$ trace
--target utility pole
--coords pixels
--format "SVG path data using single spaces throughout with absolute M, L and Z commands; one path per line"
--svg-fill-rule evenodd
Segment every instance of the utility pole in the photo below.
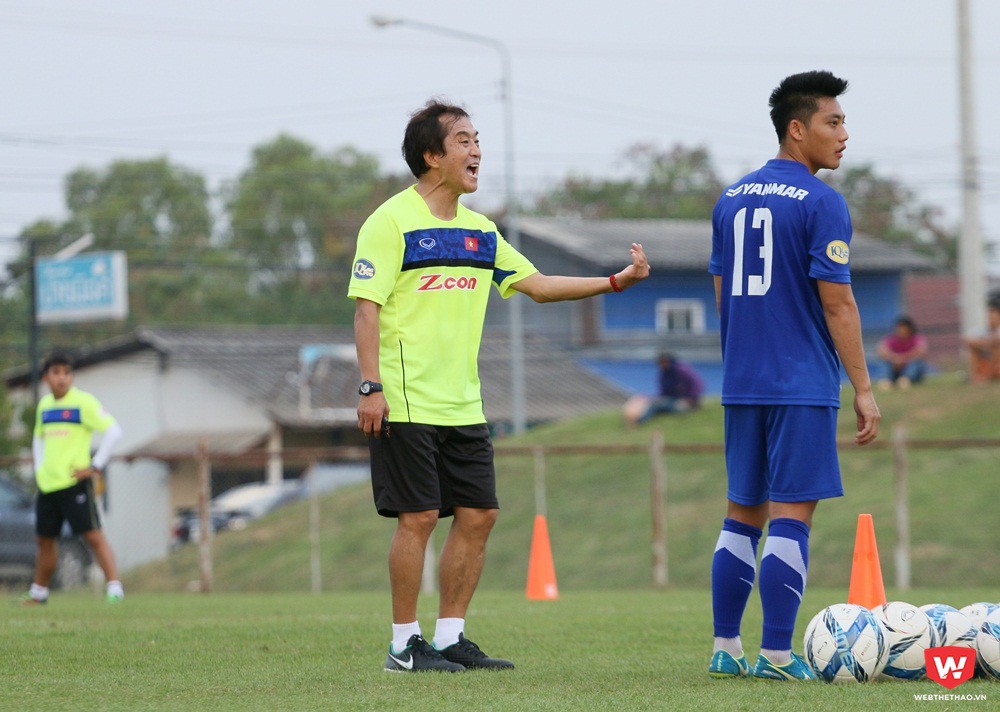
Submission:
M 970 24 L 970 0 L 958 0 L 958 33 L 962 183 L 962 224 L 958 247 L 961 321 L 962 334 L 967 337 L 981 334 L 986 328 L 986 297 L 983 241 L 980 220 L 980 186 L 973 100 L 972 55 Z
M 39 386 L 38 339 L 37 300 L 37 290 L 35 270 L 36 248 L 36 242 L 34 237 L 28 235 L 27 239 L 28 261 L 28 278 L 29 330 L 29 355 L 30 373 L 33 404 L 37 405 L 39 398 Z

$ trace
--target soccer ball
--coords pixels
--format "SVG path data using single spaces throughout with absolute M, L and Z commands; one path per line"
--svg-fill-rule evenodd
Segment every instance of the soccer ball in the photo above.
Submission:
M 873 609 L 873 613 L 882 625 L 887 637 L 887 644 L 889 649 L 887 662 L 882 672 L 883 676 L 896 679 L 921 679 L 925 677 L 926 671 L 924 651 L 932 646 L 933 628 L 930 619 L 920 608 L 904 602 L 896 601 L 884 604 Z
M 968 617 L 978 631 L 988 615 L 998 608 L 1000 608 L 997 604 L 986 602 L 978 602 L 966 606 L 958 610 Z
M 885 632 L 873 613 L 862 606 L 853 604 L 835 604 L 822 610 L 809 622 L 804 637 L 804 649 L 807 661 L 820 678 L 828 682 L 865 682 L 873 680 L 880 674 L 888 659 L 888 644 Z
M 975 648 L 977 631 L 971 620 L 963 613 L 951 606 L 944 604 L 928 604 L 920 608 L 926 613 L 932 624 L 933 630 L 931 647 L 953 646 Z
M 986 617 L 977 634 L 977 667 L 988 677 L 995 679 L 1000 679 L 1000 607 L 994 607 L 993 611 Z

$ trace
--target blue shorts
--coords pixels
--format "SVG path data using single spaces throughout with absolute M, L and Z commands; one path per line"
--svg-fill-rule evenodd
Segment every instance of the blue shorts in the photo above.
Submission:
M 725 409 L 725 445 L 728 480 L 728 498 L 738 504 L 753 506 L 769 501 L 796 503 L 842 496 L 843 492 L 836 446 L 837 408 L 828 406 L 774 405 L 727 405 Z

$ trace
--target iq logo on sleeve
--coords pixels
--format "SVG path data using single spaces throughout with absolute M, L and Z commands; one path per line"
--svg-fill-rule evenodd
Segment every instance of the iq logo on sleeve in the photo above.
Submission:
M 848 245 L 844 241 L 838 240 L 834 240 L 827 245 L 826 252 L 827 256 L 832 260 L 840 264 L 846 264 L 849 262 L 850 252 Z

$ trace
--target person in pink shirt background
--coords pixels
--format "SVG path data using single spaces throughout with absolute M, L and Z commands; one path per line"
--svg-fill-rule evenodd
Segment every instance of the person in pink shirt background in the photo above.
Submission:
M 883 338 L 878 345 L 877 354 L 886 366 L 888 377 L 879 381 L 880 388 L 887 389 L 894 385 L 905 389 L 914 383 L 918 383 L 923 379 L 926 368 L 924 361 L 928 348 L 926 337 L 918 333 L 917 327 L 909 317 L 902 316 L 897 319 L 894 332 Z

